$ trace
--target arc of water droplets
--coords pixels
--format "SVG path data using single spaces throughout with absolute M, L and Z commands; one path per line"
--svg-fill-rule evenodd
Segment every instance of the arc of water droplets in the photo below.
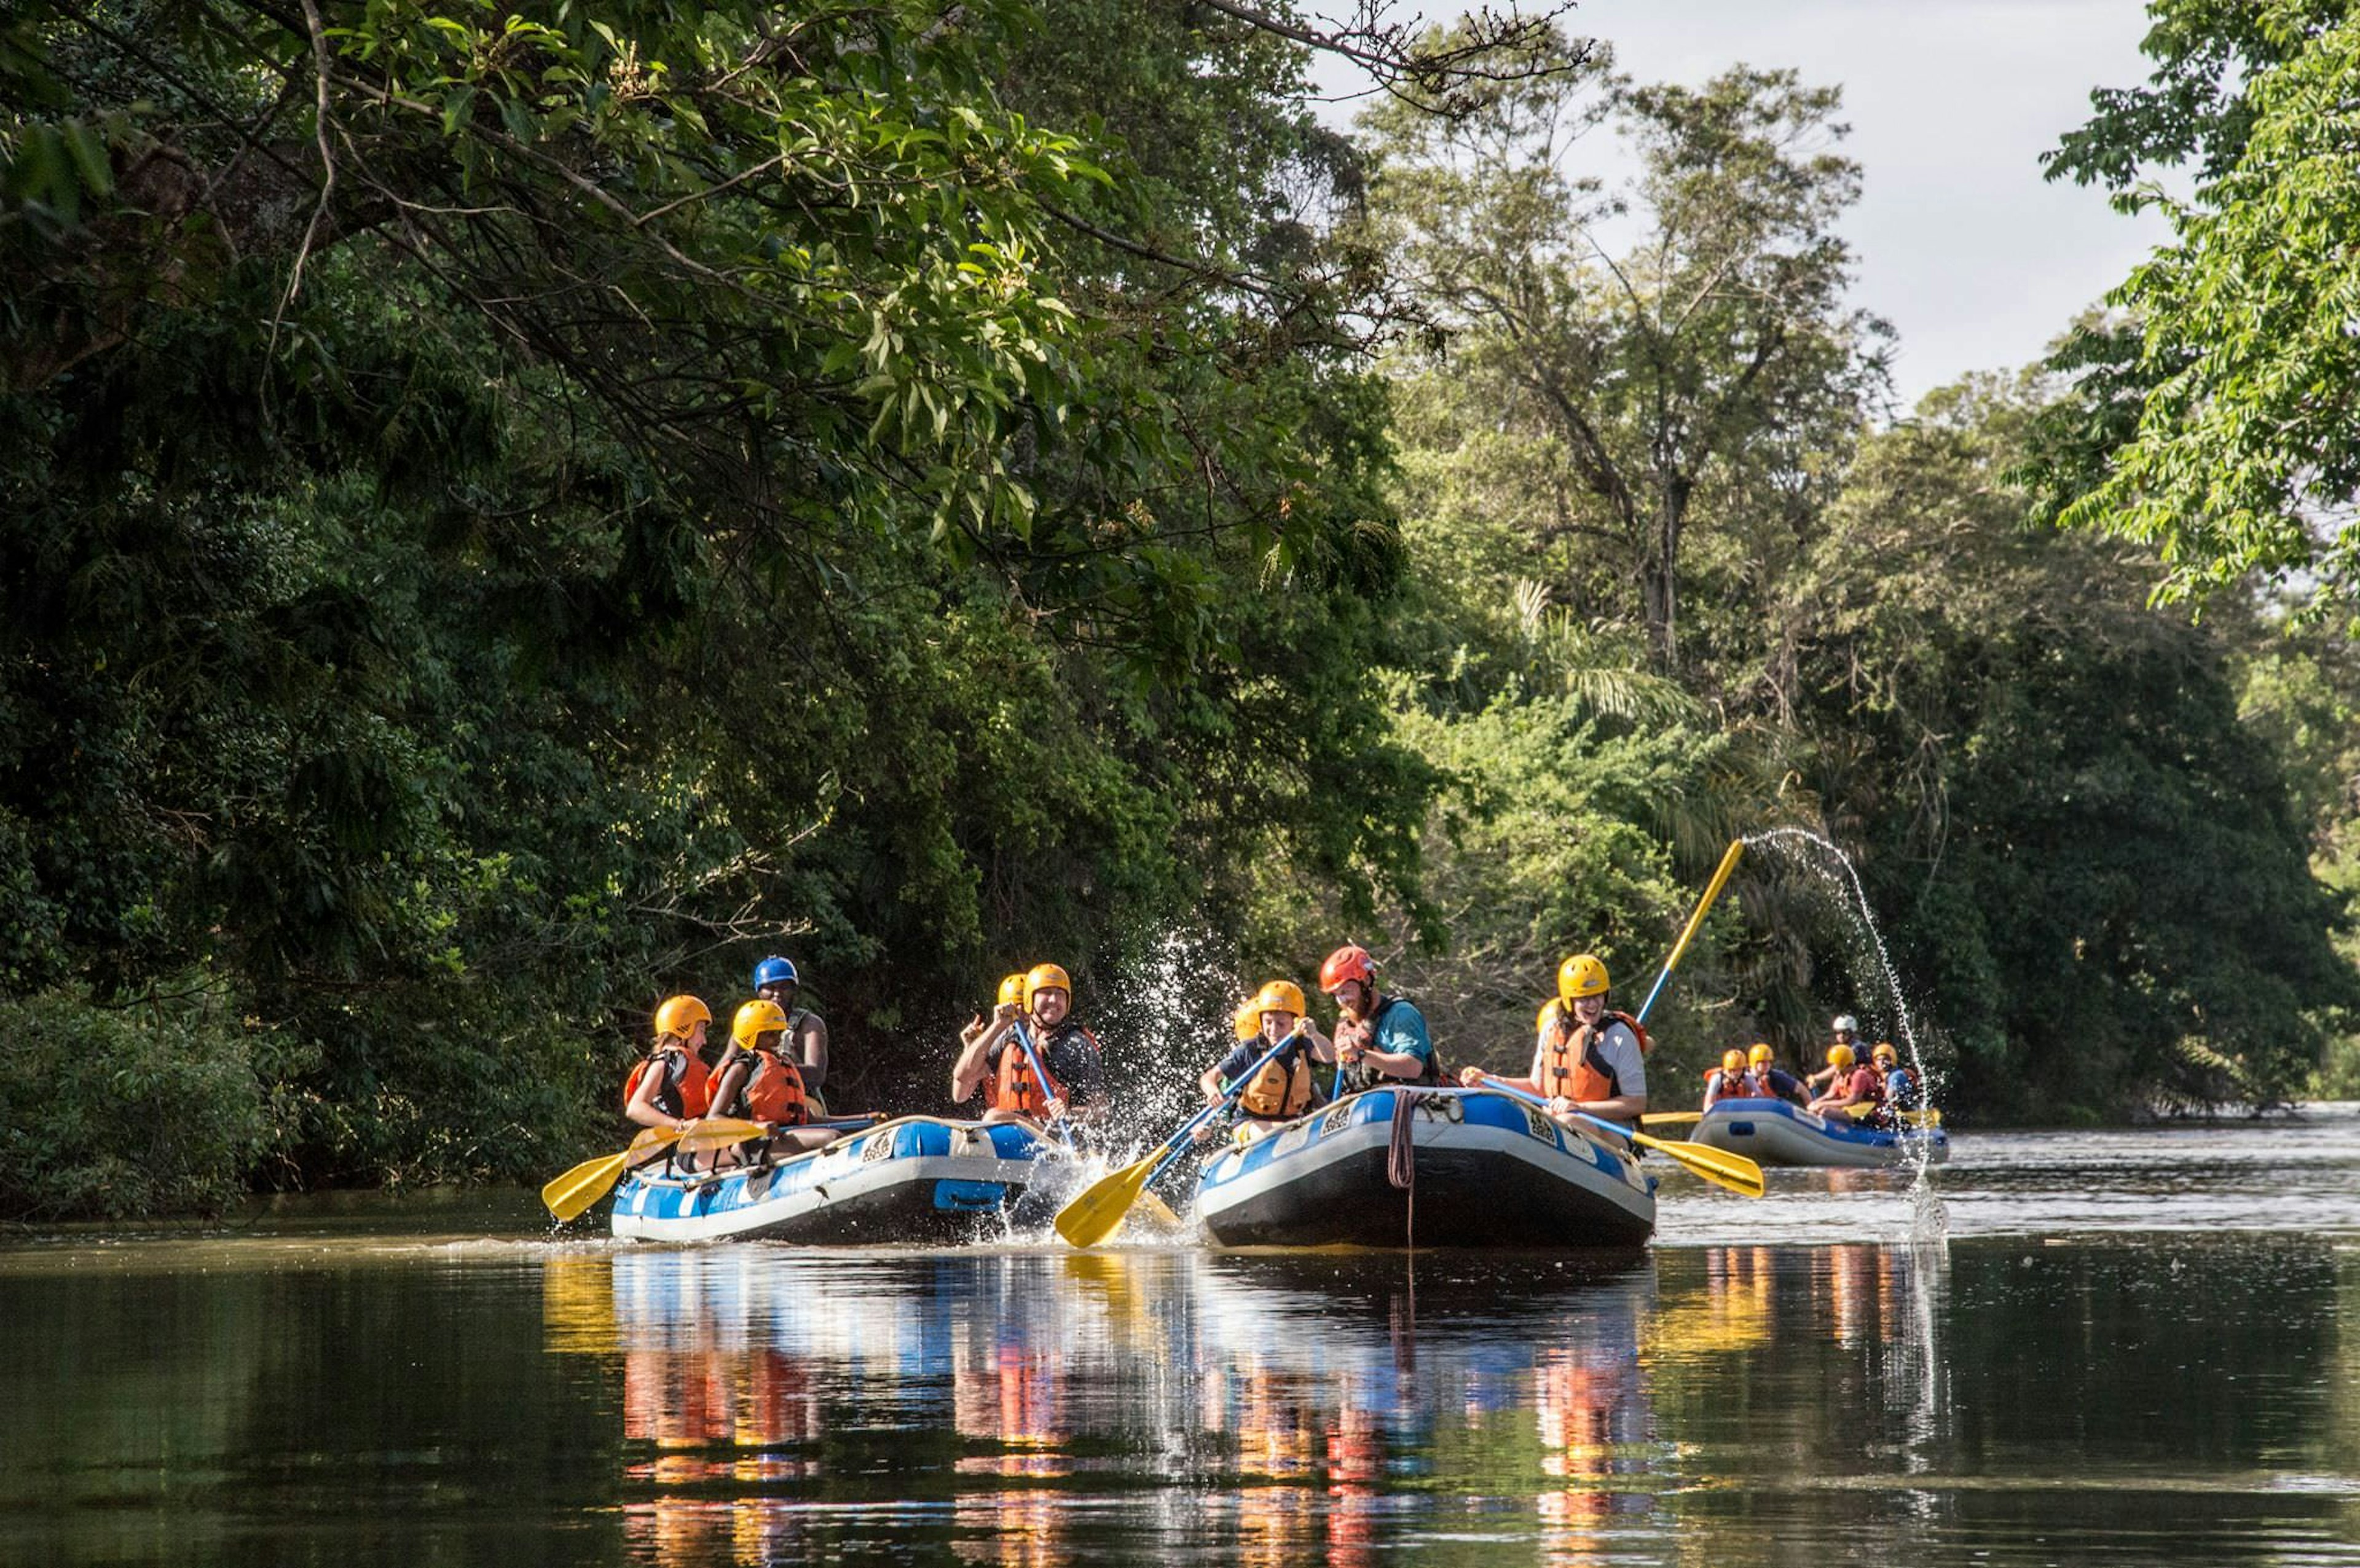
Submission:
M 1745 845 L 1785 848 L 1800 843 L 1823 852 L 1841 871 L 1841 878 L 1817 856 L 1795 855 L 1796 859 L 1818 877 L 1849 895 L 1860 926 L 1873 947 L 1911 1062 L 1930 1102 L 1934 1081 L 1922 1058 L 1907 1000 L 1856 867 L 1841 847 L 1820 833 L 1792 826 L 1766 830 L 1743 837 Z M 1928 1178 L 1929 1160 L 1923 1141 L 1905 1140 L 1903 1147 L 1910 1151 L 1917 1180 L 1912 1194 L 1914 1240 L 1939 1246 L 1946 1242 L 1947 1218 Z

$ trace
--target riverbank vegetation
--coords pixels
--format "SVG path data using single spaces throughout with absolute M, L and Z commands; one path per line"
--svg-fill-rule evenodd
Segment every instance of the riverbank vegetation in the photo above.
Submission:
M 1955 1117 L 2057 1119 L 2278 1102 L 2353 1071 L 2355 662 L 2334 615 L 2296 623 L 2238 567 L 2202 621 L 2166 598 L 2148 529 L 2039 527 L 2104 520 L 2134 369 L 1997 375 L 1892 409 L 1883 324 L 1850 306 L 1841 215 L 1857 192 L 1834 87 L 1752 67 L 1682 88 L 1623 80 L 1607 45 L 1509 20 L 1418 39 L 1371 25 L 1334 36 L 1253 9 L 1099 4 L 474 7 L 122 0 L 32 7 L 0 40 L 0 991 L 9 1135 L 124 1150 L 120 1171 L 0 1186 L 14 1213 L 123 1213 L 213 1203 L 235 1187 L 538 1176 L 611 1135 L 614 1092 L 650 1007 L 675 988 L 734 1002 L 753 958 L 792 951 L 835 1032 L 837 1102 L 934 1105 L 956 1026 L 1009 967 L 1059 957 L 1128 1072 L 1194 1074 L 1229 987 L 1363 936 L 1459 1061 L 1509 1062 L 1565 951 L 1600 950 L 1633 1006 L 1727 839 L 1779 824 L 1822 833 L 1854 856 Z M 1757 852 L 1656 1017 L 1666 1085 L 1746 1038 L 1808 1051 L 1829 1010 L 1898 1026 L 1860 930 L 1809 862 Z M 1348 136 L 1310 111 L 1314 49 L 1348 52 L 1392 85 Z M 1639 154 L 1627 189 L 1585 180 L 1581 138 L 1623 136 Z M 170 1161 L 137 1157 L 157 1106 L 179 1106 Z M 1224 933 L 1176 976 L 1153 960 L 1194 930 Z M 2133 353 L 2119 322 L 2084 328 L 2070 354 Z

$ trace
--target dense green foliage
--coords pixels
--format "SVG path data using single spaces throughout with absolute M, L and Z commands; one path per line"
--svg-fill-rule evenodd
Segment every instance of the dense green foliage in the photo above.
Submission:
M 2125 209 L 2159 208 L 2174 235 L 2109 297 L 2120 316 L 2078 326 L 2055 360 L 2080 383 L 2048 419 L 2027 472 L 2040 482 L 2042 507 L 2065 522 L 2149 544 L 2169 568 L 2158 587 L 2163 597 L 2203 599 L 2264 574 L 2349 616 L 2360 538 L 2349 522 L 2360 470 L 2344 406 L 2359 366 L 2350 329 L 2355 275 L 2347 240 L 2360 216 L 2360 184 L 2350 173 L 2360 134 L 2350 89 L 2360 73 L 2360 22 L 2340 0 L 2154 0 L 2146 49 L 2158 68 L 2147 86 L 2093 93 L 2095 114 L 2049 158 L 2049 175 L 2107 187 Z M 2172 174 L 2194 178 L 2188 198 L 2166 194 Z
M 8 1072 L 0 1077 L 0 1212 L 39 1218 L 90 1214 L 118 1218 L 159 1212 L 217 1210 L 239 1194 L 255 1160 L 265 1152 L 273 1083 L 290 1068 L 284 1045 L 225 1011 L 223 996 L 193 983 L 176 994 L 155 994 L 128 1007 L 97 1007 L 78 993 L 61 992 L 33 999 L 0 1001 L 0 1040 L 8 1042 Z
M 1513 1064 L 1559 956 L 1593 946 L 1636 996 L 1730 836 L 1774 823 L 1823 830 L 1856 854 L 1962 1111 L 2042 1117 L 2283 1097 L 2355 997 L 2331 936 L 2354 889 L 2348 757 L 2325 736 L 2355 701 L 2340 643 L 2270 659 L 2245 622 L 2200 629 L 2144 605 L 2153 574 L 2081 538 L 2019 532 L 2011 463 L 2059 491 L 2153 387 L 2118 354 L 2115 401 L 1983 388 L 1875 431 L 1885 329 L 1851 309 L 1836 93 L 1743 67 L 1690 91 L 1623 82 L 1602 48 L 1438 35 L 1477 74 L 1338 135 L 1310 115 L 1301 41 L 1219 10 L 1113 3 L 454 6 L 116 0 L 27 9 L 0 28 L 0 998 L 26 1117 L 134 1128 L 159 1094 L 185 1097 L 186 1144 L 0 1201 L 17 1212 L 120 1212 L 217 1202 L 235 1176 L 280 1185 L 537 1175 L 598 1140 L 650 1005 L 676 988 L 734 1003 L 750 958 L 790 947 L 836 1031 L 837 1102 L 934 1105 L 953 1023 L 1005 968 L 1054 954 L 1131 1041 L 1187 1040 L 1205 999 L 1362 934 L 1434 1014 L 1448 1057 Z M 1839 904 L 1807 866 L 1758 852 L 1659 1011 L 1667 1097 L 1721 1045 L 1767 1033 L 1796 1053 L 1835 1006 L 1895 1016 Z M 2240 163 L 2275 99 L 2124 105 L 2076 157 L 2107 180 L 2156 157 Z M 1630 136 L 1640 173 L 1620 192 L 1582 179 L 1571 136 Z M 1174 930 L 1220 931 L 1213 974 L 1138 982 Z M 2188 93 L 2284 39 L 2183 49 Z

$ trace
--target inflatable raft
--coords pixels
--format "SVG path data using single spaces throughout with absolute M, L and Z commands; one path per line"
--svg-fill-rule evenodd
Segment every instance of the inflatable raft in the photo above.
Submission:
M 1939 1127 L 1898 1131 L 1879 1129 L 1847 1119 L 1830 1120 L 1773 1097 L 1721 1100 L 1706 1112 L 1689 1134 L 1690 1141 L 1748 1156 L 1763 1166 L 1890 1167 L 1917 1162 L 1921 1157 L 1928 1163 L 1946 1163 L 1950 1152 L 1948 1136 Z
M 1226 1246 L 1353 1245 L 1611 1250 L 1640 1248 L 1653 1234 L 1655 1184 L 1618 1138 L 1568 1127 L 1505 1095 L 1480 1090 L 1381 1087 L 1321 1108 L 1252 1144 L 1208 1160 L 1196 1192 L 1195 1213 L 1216 1241 Z
M 958 1242 L 1000 1226 L 1002 1213 L 1026 1192 L 1043 1146 L 1029 1127 L 908 1118 L 848 1136 L 825 1149 L 749 1170 L 686 1174 L 661 1164 L 628 1175 L 617 1190 L 611 1225 L 617 1237 L 680 1242 L 755 1237 L 821 1244 Z

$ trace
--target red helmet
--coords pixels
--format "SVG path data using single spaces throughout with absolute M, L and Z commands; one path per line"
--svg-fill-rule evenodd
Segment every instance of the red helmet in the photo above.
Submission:
M 1373 985 L 1373 963 L 1369 952 L 1356 944 L 1347 944 L 1332 953 L 1325 961 L 1320 971 L 1319 985 L 1324 993 L 1334 995 L 1347 981 L 1358 981 L 1365 985 Z

